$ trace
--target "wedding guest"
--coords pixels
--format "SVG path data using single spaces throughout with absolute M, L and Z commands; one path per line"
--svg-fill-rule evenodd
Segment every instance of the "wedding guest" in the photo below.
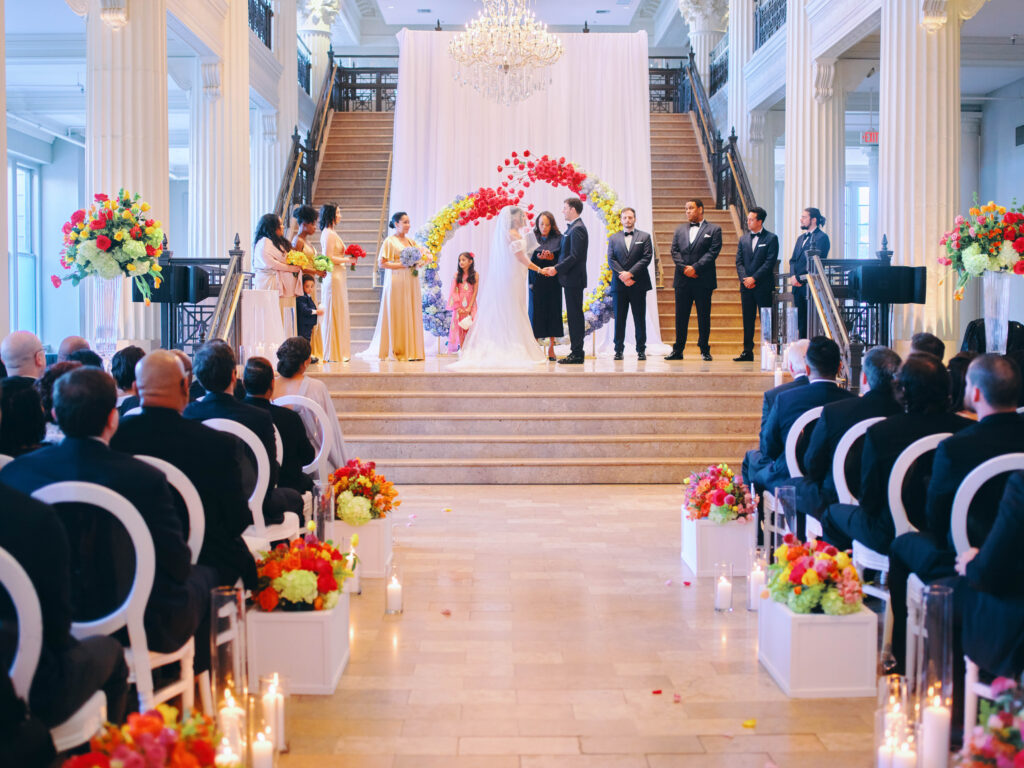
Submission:
M 306 434 L 305 427 L 299 414 L 285 407 L 274 405 L 271 401 L 274 395 L 274 370 L 269 360 L 261 357 L 255 357 L 248 360 L 244 370 L 243 379 L 248 393 L 244 402 L 269 413 L 282 440 L 282 454 L 279 485 L 304 493 L 313 489 L 313 480 L 303 473 L 303 467 L 314 460 L 316 452 Z
M 418 277 L 412 274 L 412 268 L 404 266 L 400 261 L 403 249 L 419 247 L 408 236 L 411 224 L 409 217 L 405 212 L 397 212 L 390 218 L 389 227 L 396 232 L 387 238 L 382 246 L 378 259 L 378 265 L 385 270 L 384 283 L 378 320 L 371 346 L 361 355 L 369 359 L 408 361 L 421 360 L 425 358 L 422 313 L 421 287 Z
M 477 308 L 478 278 L 475 268 L 475 256 L 470 252 L 462 252 L 458 258 L 458 268 L 453 280 L 447 307 L 452 313 L 448 345 L 448 351 L 452 353 L 457 352 L 464 342 L 468 328 L 462 325 L 468 317 L 470 324 L 476 318 Z
M 310 363 L 311 354 L 308 342 L 300 337 L 293 337 L 286 340 L 277 350 L 277 369 L 279 377 L 275 383 L 274 396 L 296 395 L 306 397 L 319 404 L 328 417 L 330 434 L 321 437 L 321 427 L 316 418 L 305 409 L 300 409 L 299 413 L 305 426 L 307 436 L 318 443 L 322 438 L 331 441 L 327 456 L 329 464 L 334 467 L 341 467 L 347 462 L 343 453 L 344 441 L 330 394 L 325 384 L 321 381 L 306 375 L 306 371 Z
M 35 382 L 34 386 L 40 397 L 41 405 L 46 423 L 46 429 L 45 444 L 58 444 L 64 437 L 53 414 L 53 389 L 56 382 L 61 376 L 70 371 L 79 368 L 82 364 L 76 361 L 55 362 L 49 366 L 41 377 Z
M 910 350 L 911 354 L 916 353 L 923 353 L 932 355 L 941 361 L 945 360 L 945 346 L 944 342 L 933 334 L 926 332 L 919 332 L 912 335 L 911 339 Z
M 734 362 L 750 362 L 754 360 L 753 343 L 755 320 L 760 308 L 771 306 L 775 286 L 774 270 L 778 260 L 778 236 L 762 227 L 767 214 L 764 208 L 754 207 L 747 214 L 748 231 L 739 239 L 735 263 L 740 283 L 740 292 L 743 329 L 743 350 Z
M 39 392 L 31 380 L 10 378 L 7 384 L 0 385 L 0 411 L 3 415 L 0 419 L 0 454 L 15 457 L 34 451 L 41 447 L 46 436 L 46 421 Z
M 83 366 L 104 369 L 104 364 L 102 359 L 99 354 L 90 349 L 78 349 L 68 355 L 68 360 L 80 362 Z
M 169 350 L 178 357 L 184 369 L 189 389 L 189 402 L 192 402 L 202 397 L 205 393 L 205 391 L 200 383 L 193 376 L 193 364 L 192 360 L 184 350 L 176 349 Z
M 215 569 L 217 585 L 231 586 L 240 578 L 249 589 L 257 586 L 254 559 L 240 536 L 253 521 L 248 505 L 248 495 L 242 485 L 242 468 L 246 462 L 244 444 L 232 435 L 218 431 L 181 415 L 189 403 L 187 379 L 180 360 L 173 352 L 157 349 L 137 364 L 137 382 L 143 412 L 123 419 L 111 441 L 111 449 L 130 454 L 143 454 L 163 459 L 181 470 L 196 488 L 202 500 L 205 523 L 205 530 L 198 560 L 200 564 Z M 174 493 L 179 515 L 187 529 L 188 516 L 181 499 Z
M 790 260 L 791 281 L 794 302 L 798 311 L 798 326 L 800 338 L 807 338 L 807 276 L 812 264 L 812 258 L 815 254 L 822 260 L 827 259 L 830 248 L 830 240 L 821 228 L 825 226 L 826 220 L 818 208 L 810 207 L 801 212 L 800 227 L 804 232 L 796 241 Z
M 4 338 L 0 345 L 0 357 L 7 368 L 7 375 L 0 382 L 1 386 L 17 385 L 30 386 L 46 369 L 45 353 L 42 343 L 34 334 L 26 331 L 15 331 Z
M 337 206 L 333 204 L 326 204 L 321 207 L 319 221 L 322 252 L 329 258 L 334 266 L 333 270 L 325 279 L 323 285 L 322 302 L 325 310 L 322 333 L 324 349 L 323 360 L 331 362 L 348 362 L 351 356 L 350 330 L 351 326 L 347 292 L 347 267 L 353 263 L 353 259 L 345 256 L 346 245 L 336 230 L 340 216 Z
M 967 418 L 975 418 L 974 413 L 966 408 L 964 400 L 966 391 L 966 379 L 968 367 L 973 359 L 977 357 L 978 353 L 969 351 L 956 353 L 949 361 L 948 370 L 950 383 L 951 409 L 953 413 L 959 414 Z
M 58 362 L 62 362 L 70 360 L 70 355 L 77 351 L 90 349 L 89 342 L 81 336 L 73 335 L 67 337 L 62 340 L 58 348 Z
M 635 228 L 636 213 L 632 207 L 624 207 L 619 214 L 623 229 L 608 239 L 608 264 L 614 275 L 610 289 L 613 295 L 615 319 L 614 344 L 614 360 L 623 360 L 627 319 L 631 310 L 635 332 L 635 343 L 638 360 L 646 360 L 646 295 L 652 288 L 648 267 L 653 258 L 653 244 L 650 234 Z
M 317 307 L 314 294 L 315 286 L 315 278 L 308 274 L 303 276 L 303 295 L 296 297 L 296 303 L 298 334 L 312 343 L 312 335 L 317 326 L 318 318 L 324 314 L 324 310 Z
M 125 497 L 141 514 L 152 537 L 155 554 L 155 577 L 143 618 L 149 650 L 164 653 L 175 651 L 195 634 L 201 619 L 208 615 L 209 592 L 216 582 L 212 572 L 201 566 L 192 567 L 182 524 L 164 475 L 152 466 L 108 447 L 118 425 L 115 382 L 107 373 L 85 365 L 62 376 L 55 385 L 54 406 L 59 426 L 66 436 L 60 445 L 46 447 L 21 457 L 0 470 L 0 481 L 26 494 L 60 481 L 83 481 L 99 484 Z M 133 580 L 132 570 L 121 566 L 132 559 L 122 527 L 109 515 L 99 515 L 90 505 L 69 502 L 58 511 L 71 543 L 71 607 L 75 621 L 92 620 L 108 614 L 123 600 Z
M 118 392 L 117 406 L 119 415 L 123 417 L 128 411 L 139 406 L 138 394 L 135 385 L 135 375 L 136 365 L 146 354 L 144 350 L 137 346 L 131 345 L 116 352 L 111 359 L 111 374 L 114 378 L 117 386 Z
M 719 226 L 705 220 L 703 202 L 695 198 L 686 202 L 685 208 L 688 221 L 677 229 L 674 235 L 671 250 L 676 269 L 673 284 L 675 296 L 675 318 L 676 338 L 670 355 L 666 356 L 665 360 L 682 360 L 686 343 L 691 310 L 696 304 L 698 329 L 698 345 L 703 361 L 711 361 L 710 344 L 711 303 L 713 291 L 717 288 L 716 261 L 722 247 L 722 232 Z
M 550 362 L 556 360 L 554 350 L 555 340 L 562 337 L 565 333 L 562 318 L 562 290 L 557 276 L 548 276 L 540 272 L 530 271 L 528 277 L 530 285 L 530 315 L 534 338 L 548 340 L 548 358 Z M 560 258 L 563 234 L 559 231 L 554 215 L 547 210 L 537 215 L 534 231 L 538 244 L 530 259 L 539 267 L 544 268 L 555 265 Z

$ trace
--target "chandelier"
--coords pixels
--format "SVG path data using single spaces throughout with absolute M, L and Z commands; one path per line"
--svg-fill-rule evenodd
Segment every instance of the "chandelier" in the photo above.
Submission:
M 525 100 L 551 83 L 550 68 L 564 53 L 560 39 L 547 31 L 547 26 L 539 23 L 528 6 L 529 0 L 483 0 L 484 10 L 450 42 L 449 51 L 458 66 L 455 79 L 471 86 L 483 96 L 507 106 Z

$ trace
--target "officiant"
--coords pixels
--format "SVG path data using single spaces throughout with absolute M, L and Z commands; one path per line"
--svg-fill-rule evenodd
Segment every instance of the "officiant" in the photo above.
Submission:
M 537 272 L 529 271 L 530 291 L 530 317 L 534 337 L 539 340 L 548 339 L 548 361 L 555 361 L 554 345 L 556 340 L 565 334 L 562 319 L 562 290 L 557 276 L 547 276 Z M 531 261 L 542 269 L 548 267 L 554 266 L 558 261 L 561 250 L 562 234 L 552 213 L 545 211 L 537 216 L 534 231 L 538 244 L 531 257 Z
M 614 275 L 610 289 L 613 295 L 615 319 L 614 348 L 614 360 L 623 360 L 626 326 L 629 313 L 632 309 L 635 332 L 635 341 L 638 360 L 646 360 L 646 293 L 653 289 L 648 269 L 653 257 L 652 239 L 650 234 L 635 228 L 636 214 L 632 207 L 624 207 L 620 213 L 622 231 L 610 236 L 608 246 L 608 264 Z

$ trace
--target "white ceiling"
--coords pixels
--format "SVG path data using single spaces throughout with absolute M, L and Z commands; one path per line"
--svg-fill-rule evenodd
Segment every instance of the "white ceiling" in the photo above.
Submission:
M 641 0 L 532 0 L 531 5 L 538 20 L 551 26 L 582 26 L 585 20 L 591 27 L 602 26 L 626 27 L 632 25 L 638 10 L 648 4 Z M 438 18 L 445 27 L 462 26 L 477 16 L 484 6 L 480 0 L 377 0 L 381 16 L 386 24 L 402 26 L 433 25 Z
M 1009 37 L 1015 34 L 1022 39 L 1016 44 L 1024 46 L 1024 16 L 1021 12 L 1024 5 L 1021 0 L 988 0 L 973 18 L 963 23 L 962 32 L 963 36 L 982 37 Z
M 44 32 L 50 34 L 64 34 L 85 33 L 85 19 L 72 12 L 65 0 L 4 0 L 4 24 L 6 34 L 38 34 Z

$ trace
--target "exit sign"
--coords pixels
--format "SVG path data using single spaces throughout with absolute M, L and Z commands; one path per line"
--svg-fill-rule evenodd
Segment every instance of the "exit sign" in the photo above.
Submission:
M 862 144 L 871 145 L 877 145 L 879 141 L 879 131 L 864 131 L 861 137 Z

